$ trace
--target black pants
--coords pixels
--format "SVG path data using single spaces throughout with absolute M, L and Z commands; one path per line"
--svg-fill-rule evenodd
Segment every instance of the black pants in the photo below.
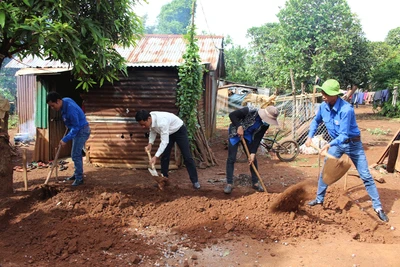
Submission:
M 163 177 L 168 177 L 170 158 L 171 151 L 175 143 L 176 142 L 183 156 L 185 165 L 189 175 L 189 177 L 192 183 L 198 182 L 198 177 L 196 168 L 194 160 L 191 154 L 190 149 L 187 130 L 184 124 L 178 131 L 173 134 L 169 135 L 169 142 L 162 155 L 160 160 L 161 162 L 161 173 L 165 176 Z
M 227 182 L 229 184 L 233 184 L 234 165 L 236 161 L 236 159 L 238 148 L 239 145 L 243 144 L 240 142 L 234 145 L 232 145 L 228 138 L 228 156 L 226 164 L 226 168 Z M 250 170 L 253 184 L 258 183 L 258 178 L 256 173 L 250 164 Z M 255 156 L 254 163 L 253 161 L 254 165 L 258 170 L 257 160 Z M 249 142 L 245 139 L 247 146 L 249 146 Z

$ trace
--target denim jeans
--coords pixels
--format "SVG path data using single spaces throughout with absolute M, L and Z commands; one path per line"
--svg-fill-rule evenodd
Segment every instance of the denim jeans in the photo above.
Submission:
M 182 154 L 187 171 L 190 179 L 192 183 L 198 182 L 198 176 L 196 166 L 193 158 L 191 154 L 186 126 L 182 124 L 182 127 L 176 132 L 170 135 L 169 136 L 169 142 L 162 155 L 160 159 L 161 167 L 161 172 L 164 177 L 168 177 L 169 166 L 170 160 L 170 156 L 172 148 L 175 143 L 176 142 Z
M 75 167 L 74 174 L 76 180 L 82 180 L 83 178 L 83 166 L 82 151 L 86 142 L 88 139 L 90 135 L 90 128 L 88 124 L 81 129 L 80 129 L 76 136 L 72 139 L 72 144 L 71 157 Z
M 382 208 L 378 191 L 372 176 L 370 173 L 364 150 L 361 141 L 354 142 L 350 141 L 349 143 L 331 147 L 329 148 L 328 153 L 338 158 L 340 158 L 343 154 L 347 154 L 352 161 L 356 168 L 363 182 L 367 192 L 370 197 L 372 201 L 372 205 L 375 210 L 381 208 Z M 323 182 L 322 178 L 322 174 L 320 174 L 318 184 L 317 196 L 316 200 L 319 202 L 323 202 L 326 191 L 328 186 Z
M 233 184 L 233 180 L 234 166 L 236 159 L 239 144 L 240 145 L 242 145 L 241 141 L 234 145 L 233 146 L 229 140 L 228 141 L 228 156 L 226 164 L 226 173 L 227 183 L 229 184 Z M 252 179 L 252 183 L 254 184 L 258 183 L 258 179 L 257 175 L 253 169 L 250 164 L 250 170 Z M 258 170 L 257 160 L 255 156 L 254 163 L 253 161 L 254 165 Z M 248 142 L 245 138 L 247 146 L 249 146 Z

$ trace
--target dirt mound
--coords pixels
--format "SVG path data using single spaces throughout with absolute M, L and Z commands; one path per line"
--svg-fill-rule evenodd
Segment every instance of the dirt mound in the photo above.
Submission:
M 314 198 L 316 194 L 312 191 L 317 185 L 316 180 L 307 180 L 294 185 L 293 185 L 288 188 L 274 200 L 270 207 L 270 212 L 277 212 L 281 211 L 283 212 L 298 211 L 299 205 L 303 205 L 304 201 Z

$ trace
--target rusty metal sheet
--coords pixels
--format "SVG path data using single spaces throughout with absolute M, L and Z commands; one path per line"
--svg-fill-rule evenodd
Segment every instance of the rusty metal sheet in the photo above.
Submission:
M 146 130 L 140 127 L 135 120 L 135 115 L 138 110 L 145 109 L 149 111 L 167 111 L 176 114 L 178 110 L 176 106 L 176 89 L 178 78 L 176 69 L 166 68 L 157 68 L 137 69 L 133 68 L 129 70 L 129 77 L 123 77 L 112 85 L 110 84 L 90 90 L 85 96 L 85 109 L 87 118 L 91 128 L 91 134 L 86 146 L 89 147 L 90 155 L 90 161 L 94 164 L 105 166 L 147 167 L 148 159 L 144 149 L 149 140 L 145 137 Z M 158 145 L 156 144 L 151 154 L 154 154 Z M 172 166 L 175 161 L 171 161 Z

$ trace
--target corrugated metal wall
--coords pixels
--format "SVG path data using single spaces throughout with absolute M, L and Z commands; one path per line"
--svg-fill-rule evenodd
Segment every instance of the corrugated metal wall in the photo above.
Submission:
M 25 75 L 23 76 L 17 76 L 17 89 L 18 87 L 17 94 L 17 112 L 19 119 L 19 132 L 24 133 L 28 133 L 32 137 L 36 136 L 35 117 L 36 90 L 37 82 L 36 75 Z
M 148 139 L 144 135 L 146 130 L 141 128 L 136 122 L 134 118 L 136 111 L 143 109 L 150 111 L 167 111 L 176 114 L 178 110 L 175 105 L 176 101 L 176 90 L 178 78 L 176 68 L 128 68 L 129 77 L 120 78 L 120 80 L 111 85 L 105 85 L 101 88 L 94 88 L 84 96 L 85 100 L 85 107 L 86 115 L 91 127 L 91 135 L 86 145 L 89 149 L 89 153 L 90 161 L 94 164 L 111 167 L 120 167 L 143 168 L 148 166 L 148 159 L 147 155 L 144 151 L 144 146 L 148 144 Z M 154 154 L 159 143 L 156 143 L 152 152 Z M 172 156 L 171 163 L 171 167 L 176 167 Z

